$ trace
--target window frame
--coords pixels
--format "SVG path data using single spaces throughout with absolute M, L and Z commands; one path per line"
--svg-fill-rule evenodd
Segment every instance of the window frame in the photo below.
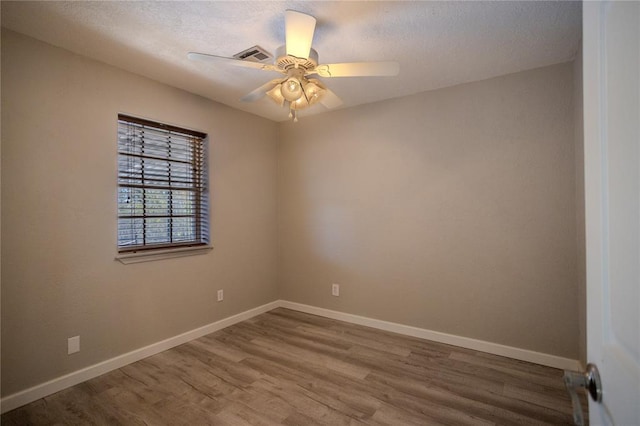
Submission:
M 212 248 L 210 245 L 208 157 L 208 137 L 206 133 L 136 117 L 126 114 L 118 114 L 117 123 L 118 135 L 117 156 L 118 160 L 117 171 L 117 259 L 124 263 L 129 263 L 202 253 L 206 252 Z M 121 214 L 121 188 L 136 188 L 142 191 L 142 215 Z M 144 243 L 130 246 L 120 244 L 122 220 L 142 220 L 143 226 L 142 237 Z M 144 153 L 146 143 L 151 137 L 144 141 L 144 129 L 160 132 L 169 144 L 166 149 L 170 153 L 164 158 Z M 156 218 L 166 219 L 169 227 L 167 241 L 155 243 L 147 241 L 147 222 Z M 133 147 L 142 153 L 126 153 L 121 146 L 120 134 L 122 126 L 131 126 L 140 130 L 143 140 Z M 165 163 L 168 169 L 166 176 L 162 175 L 159 179 L 166 179 L 164 186 L 156 183 L 155 187 L 144 178 L 145 161 L 150 160 Z M 169 206 L 165 215 L 150 214 L 153 205 L 151 201 L 147 202 L 146 192 L 151 190 L 159 191 L 168 191 Z M 195 198 L 190 204 L 196 212 L 192 215 L 180 215 L 175 213 L 173 205 L 174 191 L 186 192 Z M 189 225 L 194 238 L 186 241 L 173 241 L 173 226 L 177 218 L 193 217 L 193 224 Z M 171 159 L 171 147 L 171 134 L 179 135 L 189 152 L 189 162 Z M 171 177 L 171 167 L 179 162 L 188 164 L 189 174 L 184 186 L 172 186 Z M 129 177 L 130 182 L 123 182 L 123 176 L 131 175 L 133 168 L 120 165 L 123 157 L 140 158 L 140 177 Z

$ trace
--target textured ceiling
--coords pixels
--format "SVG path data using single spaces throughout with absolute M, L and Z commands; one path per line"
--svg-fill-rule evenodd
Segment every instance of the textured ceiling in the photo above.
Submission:
M 256 44 L 271 52 L 284 43 L 284 10 L 291 9 L 311 14 L 318 19 L 313 46 L 319 53 L 321 63 L 391 60 L 400 62 L 400 76 L 394 77 L 333 78 L 323 80 L 344 102 L 343 108 L 393 98 L 571 60 L 577 52 L 581 35 L 581 2 L 493 2 L 478 1 L 470 2 L 376 2 L 317 1 L 201 2 L 182 1 L 164 2 L 19 2 L 1 1 L 2 26 L 74 52 L 200 95 L 233 107 L 277 121 L 286 120 L 288 111 L 275 105 L 266 97 L 254 103 L 243 103 L 238 100 L 248 92 L 280 74 L 271 72 L 189 61 L 186 53 L 193 51 L 229 57 Z M 299 116 L 327 111 L 320 105 L 316 105 Z

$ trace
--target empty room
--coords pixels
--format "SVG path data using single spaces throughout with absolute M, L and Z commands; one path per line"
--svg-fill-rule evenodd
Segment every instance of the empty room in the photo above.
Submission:
M 88 424 L 223 425 L 640 424 L 640 198 L 639 147 L 640 3 L 558 1 L 452 2 L 406 1 L 68 2 L 1 1 L 1 421 L 8 425 Z

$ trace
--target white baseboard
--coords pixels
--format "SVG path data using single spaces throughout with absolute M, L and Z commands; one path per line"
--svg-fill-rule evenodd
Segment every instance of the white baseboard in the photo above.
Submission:
M 4 413 L 67 388 L 148 357 L 203 336 L 209 334 L 276 308 L 280 305 L 279 301 L 275 301 L 249 310 L 164 340 L 99 363 L 57 378 L 5 397 L 0 400 L 0 413 Z
M 579 361 L 547 354 L 429 330 L 365 317 L 283 300 L 277 300 L 167 339 L 79 370 L 0 399 L 0 413 L 4 413 L 67 388 L 182 344 L 251 318 L 279 307 L 285 308 L 347 322 L 457 346 L 562 369 L 581 370 Z
M 514 347 L 444 333 L 360 316 L 288 301 L 281 300 L 279 306 L 285 308 L 347 322 L 419 338 L 498 355 L 560 369 L 580 370 L 580 362 L 576 360 Z

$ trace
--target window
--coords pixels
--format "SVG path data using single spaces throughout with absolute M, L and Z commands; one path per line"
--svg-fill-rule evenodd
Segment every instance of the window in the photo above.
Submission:
M 209 235 L 206 143 L 206 134 L 123 115 L 118 115 L 118 251 L 123 254 L 156 249 L 173 249 L 209 245 Z

